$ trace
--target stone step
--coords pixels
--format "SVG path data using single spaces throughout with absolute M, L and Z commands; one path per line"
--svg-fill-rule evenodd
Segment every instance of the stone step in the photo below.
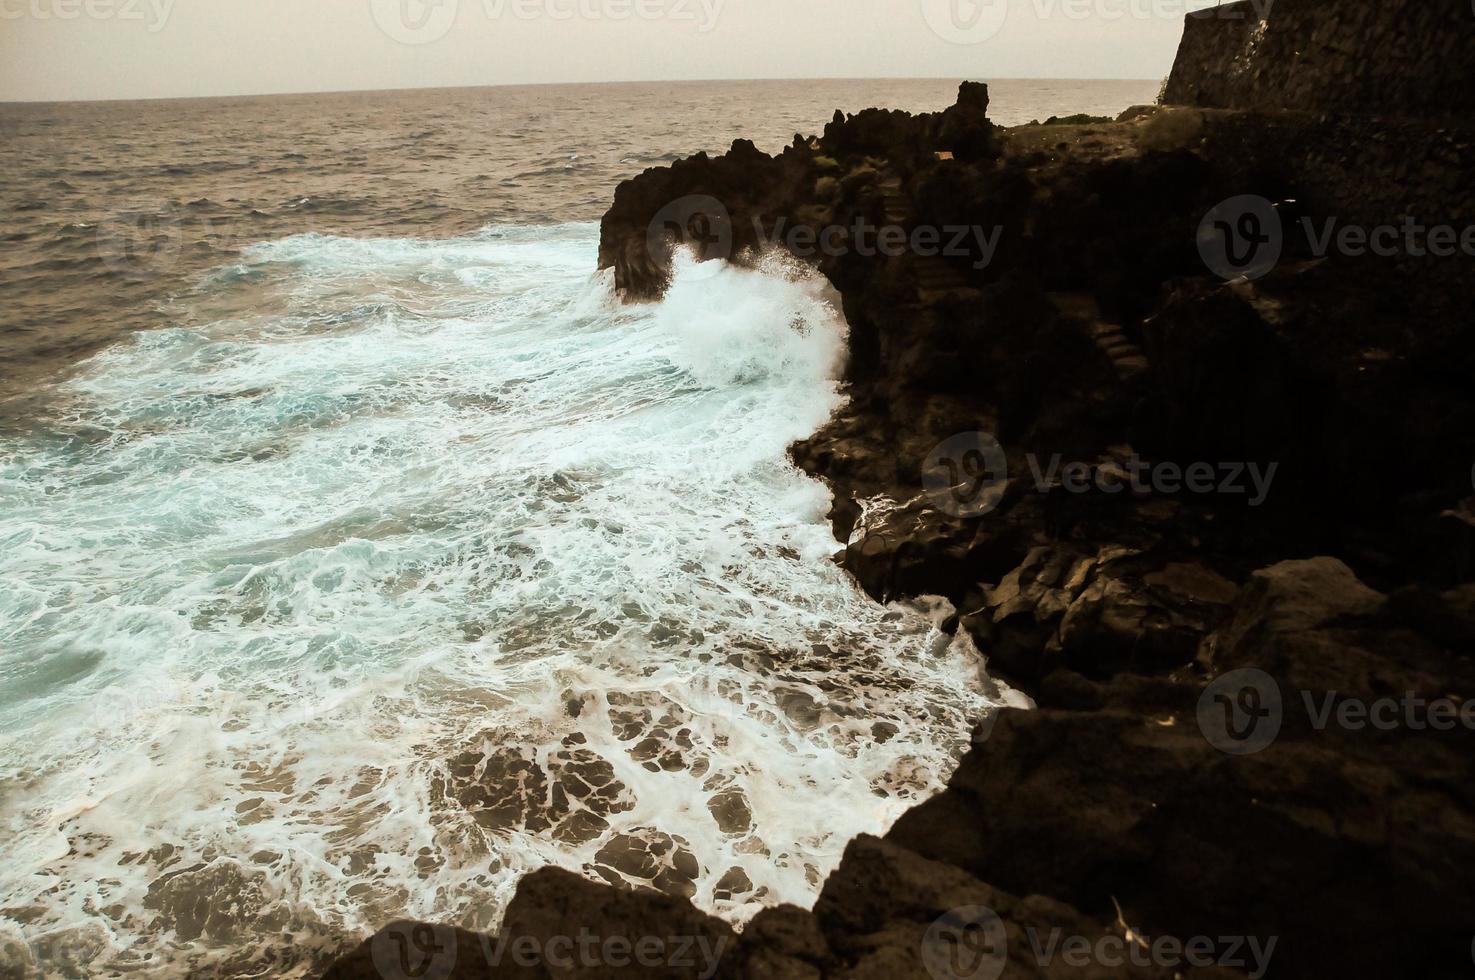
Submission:
M 1150 363 L 1141 349 L 1128 338 L 1120 325 L 1095 319 L 1085 328 L 1095 343 L 1111 361 L 1119 376 L 1125 381 L 1134 381 L 1150 370 Z
M 1098 301 L 1091 293 L 1054 292 L 1048 294 L 1048 299 L 1062 315 L 1081 323 L 1086 333 L 1111 362 L 1119 377 L 1125 382 L 1134 382 L 1150 370 L 1150 363 L 1141 349 L 1128 338 L 1120 325 L 1102 320 Z
M 1127 380 L 1133 379 L 1146 373 L 1150 370 L 1150 363 L 1144 355 L 1138 355 L 1113 362 L 1120 376 Z

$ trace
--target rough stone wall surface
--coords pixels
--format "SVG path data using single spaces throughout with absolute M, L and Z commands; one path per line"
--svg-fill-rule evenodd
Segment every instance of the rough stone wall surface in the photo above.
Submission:
M 1284 109 L 1435 117 L 1475 112 L 1475 6 L 1468 0 L 1243 0 L 1189 14 L 1184 35 L 1163 99 L 1170 104 L 1239 109 Z

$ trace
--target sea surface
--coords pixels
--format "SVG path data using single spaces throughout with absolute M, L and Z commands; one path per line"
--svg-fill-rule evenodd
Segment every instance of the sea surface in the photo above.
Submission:
M 407 916 L 493 929 L 521 874 L 548 864 L 682 894 L 739 925 L 766 904 L 811 904 L 851 837 L 878 832 L 945 783 L 977 721 L 999 700 L 974 649 L 939 632 L 940 604 L 876 605 L 833 564 L 828 491 L 788 463 L 784 447 L 816 430 L 841 403 L 845 326 L 823 281 L 778 257 L 758 269 L 680 270 L 662 303 L 623 306 L 595 268 L 599 219 L 622 178 L 743 136 L 774 152 L 843 108 L 943 109 L 956 81 L 804 81 L 525 87 L 127 103 L 0 105 L 0 608 L 0 976 L 298 976 L 384 922 Z M 993 116 L 1003 124 L 1080 111 L 1107 114 L 1153 99 L 1157 82 L 993 82 Z

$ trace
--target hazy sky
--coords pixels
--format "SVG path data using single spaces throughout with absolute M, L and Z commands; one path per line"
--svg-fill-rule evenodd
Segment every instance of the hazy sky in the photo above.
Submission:
M 1212 6 L 1215 0 L 0 0 L 0 100 L 133 98 L 572 81 L 835 77 L 970 77 L 1161 78 L 1171 65 L 1186 12 Z

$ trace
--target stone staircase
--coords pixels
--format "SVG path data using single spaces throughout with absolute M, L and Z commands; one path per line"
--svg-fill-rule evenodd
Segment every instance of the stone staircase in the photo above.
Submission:
M 1103 319 L 1095 298 L 1086 293 L 1052 293 L 1049 297 L 1052 303 L 1061 314 L 1082 324 L 1087 334 L 1114 366 L 1119 377 L 1125 382 L 1134 382 L 1146 374 L 1151 366 L 1144 352 L 1127 338 L 1121 326 Z
M 884 205 L 884 215 L 887 223 L 908 227 L 915 221 L 915 210 L 910 199 L 902 189 L 900 177 L 890 172 L 877 184 L 882 193 Z
M 909 255 L 909 261 L 918 284 L 917 295 L 919 303 L 924 304 L 944 298 L 977 299 L 982 294 L 969 284 L 961 272 L 941 256 Z M 884 217 L 887 224 L 903 228 L 910 234 L 917 224 L 917 218 L 914 205 L 903 189 L 900 178 L 888 171 L 877 186 L 882 193 Z

